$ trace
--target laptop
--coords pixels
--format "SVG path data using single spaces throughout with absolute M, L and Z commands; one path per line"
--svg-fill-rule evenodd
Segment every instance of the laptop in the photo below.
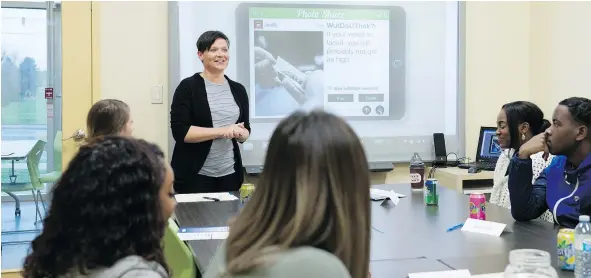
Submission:
M 458 164 L 458 168 L 467 169 L 476 166 L 480 169 L 488 171 L 494 171 L 498 159 L 502 152 L 496 133 L 496 127 L 481 127 L 480 131 L 478 147 L 475 162 L 471 163 Z

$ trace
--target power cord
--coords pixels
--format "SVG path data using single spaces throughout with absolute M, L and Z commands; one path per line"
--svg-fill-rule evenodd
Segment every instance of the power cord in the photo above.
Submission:
M 433 166 L 429 172 L 428 176 L 427 176 L 429 179 L 434 177 L 435 172 L 437 168 L 437 166 Z
M 444 168 L 447 166 L 456 167 L 460 164 L 465 163 L 469 163 L 471 159 L 470 157 L 459 157 L 455 152 L 451 152 L 447 154 L 447 162 L 445 166 L 435 165 L 432 167 L 427 176 L 427 178 L 433 178 L 437 169 L 440 168 Z M 450 160 L 448 156 L 453 155 L 455 156 L 455 160 Z
M 447 154 L 447 165 L 450 166 L 455 167 L 460 164 L 464 163 L 468 163 L 472 160 L 471 159 L 470 157 L 459 157 L 455 152 L 451 152 Z M 455 156 L 455 160 L 450 160 L 449 157 L 450 155 L 454 155 Z
M 448 156 L 446 156 L 448 161 L 450 161 L 449 158 L 449 156 L 453 154 L 455 157 L 457 162 L 458 160 L 459 162 L 459 158 L 458 156 L 455 152 L 451 152 L 446 155 Z

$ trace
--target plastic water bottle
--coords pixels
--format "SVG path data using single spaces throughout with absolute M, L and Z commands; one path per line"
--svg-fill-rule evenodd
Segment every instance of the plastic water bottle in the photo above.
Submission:
M 410 170 L 411 190 L 414 191 L 422 191 L 424 186 L 425 165 L 418 153 L 415 152 L 410 162 Z
M 575 229 L 575 278 L 584 278 L 591 277 L 591 230 L 590 217 L 587 215 L 579 215 L 579 223 Z

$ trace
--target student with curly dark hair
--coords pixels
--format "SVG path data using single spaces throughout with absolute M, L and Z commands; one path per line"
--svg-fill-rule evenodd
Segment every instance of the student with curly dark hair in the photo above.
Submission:
M 162 240 L 167 220 L 171 215 L 176 204 L 173 190 L 173 171 L 165 160 L 162 151 L 156 146 L 141 140 L 119 137 L 106 137 L 102 139 L 96 139 L 81 147 L 78 153 L 73 159 L 53 190 L 53 197 L 50 209 L 44 223 L 43 231 L 32 243 L 32 253 L 25 258 L 23 276 L 28 278 L 65 277 L 94 277 L 98 278 L 125 277 L 141 277 L 156 278 L 169 277 L 169 271 L 163 255 Z
M 591 100 L 579 97 L 573 97 L 561 101 L 554 112 L 551 126 L 543 133 L 534 137 L 521 146 L 513 159 L 509 168 L 509 186 L 512 216 L 519 221 L 527 221 L 537 218 L 548 209 L 552 212 L 555 222 L 565 227 L 576 227 L 579 215 L 591 215 Z M 532 184 L 532 161 L 530 156 L 541 151 L 552 154 L 556 156 L 549 165 Z

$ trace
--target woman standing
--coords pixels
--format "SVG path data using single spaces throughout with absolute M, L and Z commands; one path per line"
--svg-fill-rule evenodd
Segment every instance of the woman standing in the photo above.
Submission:
M 218 31 L 207 31 L 199 37 L 196 44 L 198 57 L 203 63 L 204 71 L 182 80 L 175 91 L 171 107 L 171 127 L 173 136 L 176 142 L 172 158 L 172 166 L 176 175 L 175 189 L 177 193 L 192 193 L 237 191 L 244 180 L 240 151 L 237 143 L 246 141 L 250 134 L 248 97 L 244 86 L 228 78 L 224 73 L 229 61 L 229 41 L 226 35 Z
M 493 178 L 493 187 L 490 202 L 506 208 L 511 208 L 508 185 L 508 170 L 511 159 L 519 148 L 534 136 L 544 132 L 550 125 L 549 121 L 545 120 L 542 110 L 536 105 L 530 102 L 524 101 L 515 101 L 502 106 L 497 118 L 497 129 L 496 134 L 498 138 L 500 146 L 504 149 L 503 153 L 499 158 L 496 165 Z M 531 156 L 533 180 L 535 180 L 540 174 L 552 161 L 552 157 L 545 158 L 542 151 Z M 553 222 L 552 214 L 547 210 L 540 218 L 549 222 Z

